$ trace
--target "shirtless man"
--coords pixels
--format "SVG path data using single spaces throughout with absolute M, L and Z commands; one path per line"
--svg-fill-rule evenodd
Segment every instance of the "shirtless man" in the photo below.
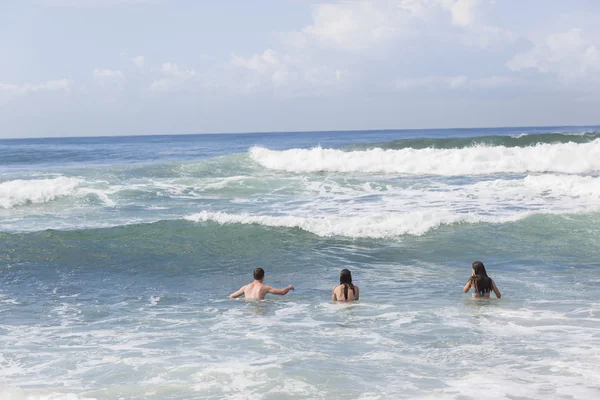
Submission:
M 290 285 L 282 289 L 276 289 L 263 284 L 264 274 L 264 270 L 261 268 L 256 268 L 253 275 L 254 281 L 242 287 L 237 291 L 229 295 L 229 298 L 235 298 L 245 295 L 245 299 L 252 300 L 262 300 L 268 292 L 269 293 L 279 295 L 286 295 L 290 290 L 294 291 L 294 287 Z

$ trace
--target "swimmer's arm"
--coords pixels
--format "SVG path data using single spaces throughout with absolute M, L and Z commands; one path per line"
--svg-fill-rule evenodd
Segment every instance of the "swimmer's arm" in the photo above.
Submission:
M 464 287 L 463 290 L 464 293 L 467 293 L 470 289 L 472 285 L 472 280 L 471 277 Z
M 356 292 L 355 296 L 355 300 L 359 300 L 359 288 L 358 286 L 354 286 Z
M 492 288 L 497 298 L 501 298 L 501 294 L 496 285 L 494 281 L 492 279 Z
M 332 301 L 337 301 L 337 298 L 335 294 L 335 288 L 337 287 L 333 287 L 332 292 Z
M 239 297 L 243 294 L 244 294 L 245 288 L 246 290 L 246 285 L 245 285 L 237 291 L 233 293 L 231 293 L 228 297 L 231 299 Z
M 289 285 L 287 287 L 280 289 L 273 288 L 269 286 L 266 287 L 266 292 L 271 294 L 280 295 L 286 295 L 289 291 L 293 291 L 295 286 Z

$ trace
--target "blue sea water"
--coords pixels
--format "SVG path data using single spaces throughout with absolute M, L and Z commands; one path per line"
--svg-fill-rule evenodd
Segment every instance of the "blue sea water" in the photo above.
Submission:
M 31 139 L 0 140 L 0 399 L 7 399 L 368 399 L 595 399 L 600 392 L 600 126 L 567 127 L 377 131 Z M 229 300 L 226 296 L 251 280 L 254 267 L 266 269 L 265 283 L 278 287 L 294 284 L 296 291 L 259 302 Z M 475 260 L 483 261 L 502 293 L 502 298 L 477 302 L 461 292 Z M 351 269 L 362 299 L 354 304 L 331 303 L 331 292 L 342 268 Z

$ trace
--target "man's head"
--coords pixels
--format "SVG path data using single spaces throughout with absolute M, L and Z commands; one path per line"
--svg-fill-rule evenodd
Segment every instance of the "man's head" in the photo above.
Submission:
M 262 281 L 264 277 L 264 270 L 261 268 L 256 268 L 253 273 L 254 279 L 262 282 Z

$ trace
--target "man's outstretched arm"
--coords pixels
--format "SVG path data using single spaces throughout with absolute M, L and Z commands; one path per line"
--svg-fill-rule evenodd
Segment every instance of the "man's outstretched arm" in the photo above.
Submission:
M 279 289 L 273 288 L 269 286 L 267 289 L 267 293 L 278 295 L 286 295 L 289 291 L 293 291 L 294 290 L 294 286 L 290 285 L 286 287 L 281 289 Z
M 241 287 L 239 290 L 235 292 L 230 294 L 228 297 L 232 299 L 235 298 L 239 297 L 244 293 L 246 286 Z

